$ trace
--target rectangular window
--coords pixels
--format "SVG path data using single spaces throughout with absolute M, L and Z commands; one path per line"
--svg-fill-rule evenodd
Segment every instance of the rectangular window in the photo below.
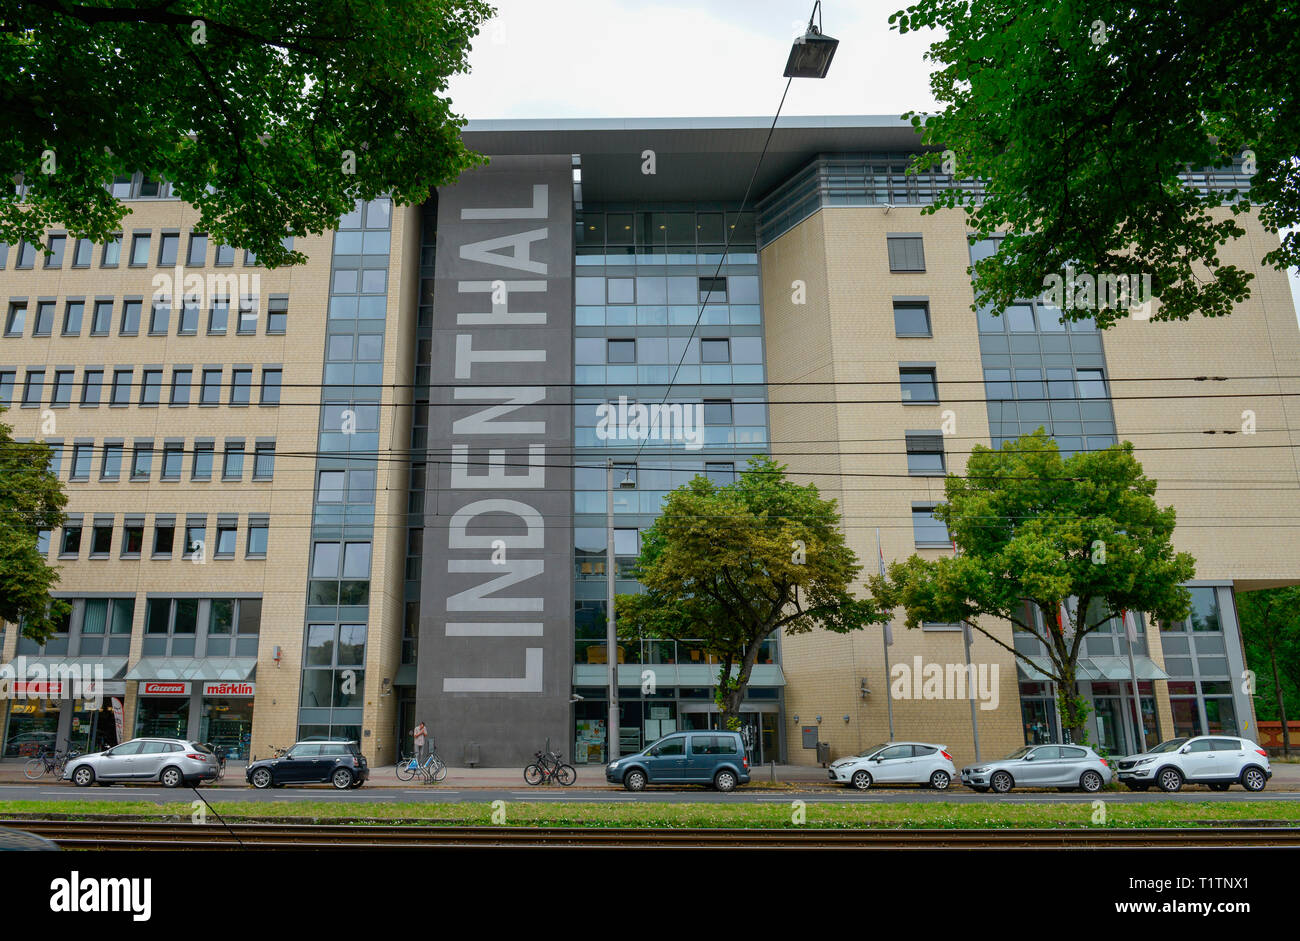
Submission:
M 160 238 L 160 248 L 158 262 L 159 267 L 174 267 L 176 263 L 179 243 L 179 234 L 163 232 Z
M 253 472 L 253 480 L 269 480 L 273 478 L 275 459 L 275 443 L 256 443 L 255 450 L 255 456 Z
M 920 235 L 887 236 L 888 255 L 890 270 L 894 272 L 920 272 L 925 270 L 923 239 Z
M 153 451 L 152 442 L 139 442 L 134 445 L 132 459 L 131 480 L 147 480 L 151 475 Z
M 179 480 L 181 476 L 184 456 L 184 442 L 164 442 L 163 459 L 161 473 L 161 480 Z
M 123 442 L 105 442 L 101 465 L 101 480 L 116 480 L 120 477 L 123 453 Z
M 187 406 L 190 402 L 190 393 L 193 373 L 193 369 L 184 369 L 174 368 L 173 372 L 169 403 L 173 406 Z
M 205 264 L 208 240 L 207 235 L 202 233 L 193 232 L 190 234 L 187 255 L 187 266 L 201 267 Z
M 94 444 L 80 443 L 74 444 L 73 451 L 71 473 L 70 480 L 89 480 L 94 449 Z
M 223 458 L 223 480 L 242 480 L 245 452 L 245 447 L 243 442 L 233 442 L 227 441 Z
M 5 324 L 5 337 L 21 337 L 24 331 L 27 306 L 25 302 L 11 302 Z
M 111 321 L 113 309 L 113 300 L 96 300 L 94 304 L 90 336 L 107 336 L 111 329 Z
M 119 267 L 122 242 L 122 234 L 118 233 L 112 237 L 104 244 L 103 251 L 101 258 L 101 268 L 114 268 Z
M 155 517 L 155 534 L 152 555 L 156 558 L 172 558 L 176 528 L 174 518 L 168 517 Z
M 0 406 L 8 407 L 12 401 L 13 392 L 15 380 L 15 372 L 11 370 L 0 370 Z
M 320 471 L 317 495 L 317 502 L 324 503 L 343 503 L 345 476 L 345 471 Z
M 20 269 L 29 269 L 33 268 L 35 261 L 35 247 L 31 242 L 20 241 L 18 247 L 15 268 Z
M 229 404 L 233 406 L 250 404 L 251 398 L 252 369 L 246 368 L 233 368 L 232 373 L 232 381 Z
M 81 540 L 82 526 L 81 521 L 70 521 L 64 525 L 60 548 L 60 557 L 74 557 L 79 556 Z
M 124 523 L 123 538 L 121 552 L 122 558 L 138 558 L 142 552 L 144 533 L 144 517 L 127 517 Z
M 29 369 L 26 374 L 22 403 L 23 407 L 39 407 L 43 401 L 45 376 L 44 370 L 33 370 Z
M 237 545 L 237 522 L 220 517 L 216 529 L 216 542 L 214 554 L 214 558 L 229 558 L 234 556 Z
M 151 233 L 136 233 L 132 237 L 129 267 L 142 267 L 148 265 L 151 239 Z
M 226 335 L 229 313 L 229 299 L 224 297 L 214 297 L 209 315 L 208 334 L 213 335 Z
M 935 506 L 912 507 L 912 516 L 915 545 L 919 547 L 932 546 L 951 546 L 951 542 L 946 525 L 934 517 Z
M 215 250 L 214 265 L 222 267 L 234 265 L 234 248 L 228 245 L 217 245 Z
M 928 306 L 928 302 L 909 302 L 895 301 L 893 307 L 896 336 L 903 337 L 928 337 L 932 335 Z
M 50 336 L 53 329 L 55 314 L 55 301 L 39 301 L 36 306 L 36 310 L 33 331 L 33 336 L 42 337 Z
M 268 522 L 264 519 L 249 519 L 246 557 L 253 558 L 264 558 L 267 552 L 268 540 Z
M 84 301 L 67 301 L 65 308 L 65 315 L 62 330 L 62 335 L 75 337 L 80 335 L 84 311 Z
M 255 334 L 257 325 L 257 297 L 245 295 L 240 297 L 238 316 L 237 333 L 243 335 Z
M 702 363 L 730 363 L 730 343 L 728 339 L 706 338 L 700 341 L 700 354 Z
M 114 371 L 110 400 L 110 405 L 123 407 L 130 404 L 130 395 L 132 384 L 132 369 L 118 369 Z
M 1098 369 L 1078 369 L 1077 374 L 1080 398 L 1106 398 L 1106 392 L 1103 371 Z
M 202 376 L 202 384 L 199 405 L 219 405 L 222 385 L 223 370 L 219 368 L 203 369 Z
M 257 257 L 255 253 L 250 250 L 245 250 L 243 262 L 244 266 L 257 266 Z
M 214 452 L 214 443 L 210 441 L 196 441 L 194 448 L 192 467 L 192 480 L 210 480 L 212 475 Z
M 899 367 L 902 402 L 912 402 L 933 403 L 938 401 L 936 370 L 932 367 L 915 367 L 911 368 Z
M 178 335 L 196 335 L 198 327 L 200 307 L 198 299 L 194 297 L 186 297 L 183 302 L 180 313 L 180 318 L 178 326 Z
M 61 269 L 63 262 L 66 243 L 66 235 L 51 235 L 48 239 L 48 251 L 45 255 L 44 262 L 44 269 Z
M 168 334 L 171 303 L 170 297 L 160 296 L 154 298 L 151 310 L 149 329 L 149 335 L 155 336 Z
M 636 363 L 635 339 L 612 339 L 607 341 L 606 346 L 607 362 L 612 364 L 627 363 Z
M 104 373 L 103 369 L 87 369 L 84 374 L 80 405 L 85 406 L 97 406 L 100 401 Z
M 727 277 L 699 277 L 698 282 L 698 303 L 721 304 L 726 303 L 728 299 L 727 292 Z
M 288 301 L 288 297 L 272 297 L 268 300 L 266 334 L 270 335 L 274 334 L 281 335 L 286 333 Z
M 91 263 L 91 259 L 93 248 L 93 244 L 89 238 L 81 238 L 76 240 L 72 263 L 72 268 L 88 268 Z
M 144 406 L 157 406 L 160 402 L 163 372 L 161 369 L 146 369 L 142 371 L 139 405 Z
M 107 557 L 111 551 L 111 547 L 114 525 L 112 520 L 106 520 L 96 519 L 93 524 L 91 542 L 89 554 L 89 558 L 98 558 Z
M 56 370 L 54 374 L 54 385 L 51 405 L 66 407 L 71 404 L 71 400 L 75 377 L 75 370 L 68 369 L 66 370 Z
M 206 521 L 192 519 L 187 522 L 185 534 L 185 544 L 183 548 L 183 554 L 197 554 L 201 558 L 205 555 L 206 537 Z
M 732 402 L 728 400 L 704 400 L 704 424 L 709 425 L 732 425 Z
M 281 395 L 282 369 L 277 368 L 263 368 L 262 375 L 262 382 L 260 394 L 260 405 L 280 405 Z
M 733 462 L 706 462 L 705 467 L 705 476 L 717 486 L 729 486 L 735 482 L 735 466 Z
M 142 300 L 124 300 L 123 311 L 119 335 L 137 335 L 139 331 L 142 308 Z
M 912 475 L 923 476 L 943 475 L 946 469 L 942 434 L 919 432 L 907 432 L 905 437 L 906 443 L 908 472 Z

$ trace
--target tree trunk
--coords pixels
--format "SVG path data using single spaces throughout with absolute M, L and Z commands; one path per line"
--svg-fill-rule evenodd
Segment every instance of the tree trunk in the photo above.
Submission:
M 1079 686 L 1076 676 L 1076 666 L 1073 662 L 1063 663 L 1061 681 L 1058 685 L 1058 700 L 1062 724 L 1072 744 L 1087 745 L 1087 731 L 1086 724 L 1089 708 L 1079 694 Z
M 741 708 L 753 668 L 760 648 L 767 634 L 751 642 L 744 652 L 738 673 L 734 680 L 730 676 L 730 662 L 723 663 L 723 673 L 719 679 L 719 695 L 718 700 L 723 728 L 732 731 L 739 731 L 741 727 Z
M 1288 721 L 1285 706 L 1285 701 L 1279 678 L 1276 653 L 1270 646 L 1270 657 L 1279 717 L 1281 724 L 1283 747 L 1283 757 L 1291 758 L 1291 753 Z

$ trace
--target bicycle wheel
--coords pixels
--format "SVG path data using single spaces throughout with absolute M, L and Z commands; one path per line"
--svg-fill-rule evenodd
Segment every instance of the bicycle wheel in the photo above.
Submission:
M 396 770 L 396 775 L 399 781 L 409 781 L 413 779 L 417 770 L 417 766 L 412 758 L 404 758 L 397 763 Z
M 545 775 L 542 769 L 536 764 L 531 764 L 524 769 L 524 778 L 527 784 L 532 785 L 540 785 L 544 779 Z
M 35 780 L 43 776 L 46 772 L 46 766 L 44 761 L 39 758 L 32 758 L 27 761 L 24 766 L 24 776 L 30 780 Z
M 439 782 L 445 779 L 448 770 L 444 763 L 439 759 L 435 758 L 431 766 L 430 771 L 433 782 Z
M 576 780 L 576 770 L 571 766 L 567 764 L 561 764 L 556 768 L 555 777 L 559 784 L 563 786 L 571 786 Z

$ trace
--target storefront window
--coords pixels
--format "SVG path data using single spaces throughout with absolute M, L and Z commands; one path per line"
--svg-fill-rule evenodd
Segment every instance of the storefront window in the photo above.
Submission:
M 57 701 L 37 700 L 14 700 L 10 706 L 4 753 L 5 758 L 31 757 L 35 755 L 42 746 L 51 751 L 55 748 L 60 705 Z
M 1020 683 L 1021 705 L 1025 745 L 1045 744 L 1059 741 L 1055 704 L 1048 683 Z
M 81 710 L 73 713 L 69 742 L 70 746 L 85 754 L 103 750 L 117 744 L 117 740 L 113 713 L 110 701 L 106 701 L 99 710 Z
M 189 697 L 161 697 L 141 696 L 138 700 L 136 726 L 136 736 L 141 737 L 187 738 Z
M 248 759 L 253 715 L 253 697 L 205 697 L 203 701 L 203 712 L 200 724 L 200 740 L 222 750 L 227 759 L 241 761 Z

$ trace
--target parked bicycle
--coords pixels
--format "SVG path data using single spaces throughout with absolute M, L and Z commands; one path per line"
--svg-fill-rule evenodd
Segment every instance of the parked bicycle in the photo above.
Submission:
M 396 773 L 399 780 L 406 781 L 414 779 L 417 775 L 421 777 L 424 783 L 436 783 L 441 781 L 447 776 L 447 767 L 437 754 L 436 748 L 431 741 L 429 747 L 429 754 L 422 763 L 416 756 L 403 757 L 397 764 Z
M 58 751 L 51 751 L 42 746 L 38 751 L 36 756 L 30 759 L 24 766 L 24 776 L 30 780 L 36 780 L 47 774 L 52 774 L 56 777 L 61 777 L 66 767 L 68 761 L 80 755 L 79 751 L 71 748 L 68 752 Z
M 570 765 L 564 762 L 561 755 L 551 750 L 548 738 L 544 751 L 535 752 L 536 762 L 527 766 L 524 770 L 525 781 L 530 785 L 548 784 L 554 781 L 563 786 L 571 786 L 576 780 L 576 770 Z
M 223 746 L 219 746 L 209 743 L 205 743 L 205 747 L 214 754 L 217 759 L 218 765 L 218 772 L 217 779 L 220 780 L 224 778 L 226 767 L 226 760 L 225 749 Z

